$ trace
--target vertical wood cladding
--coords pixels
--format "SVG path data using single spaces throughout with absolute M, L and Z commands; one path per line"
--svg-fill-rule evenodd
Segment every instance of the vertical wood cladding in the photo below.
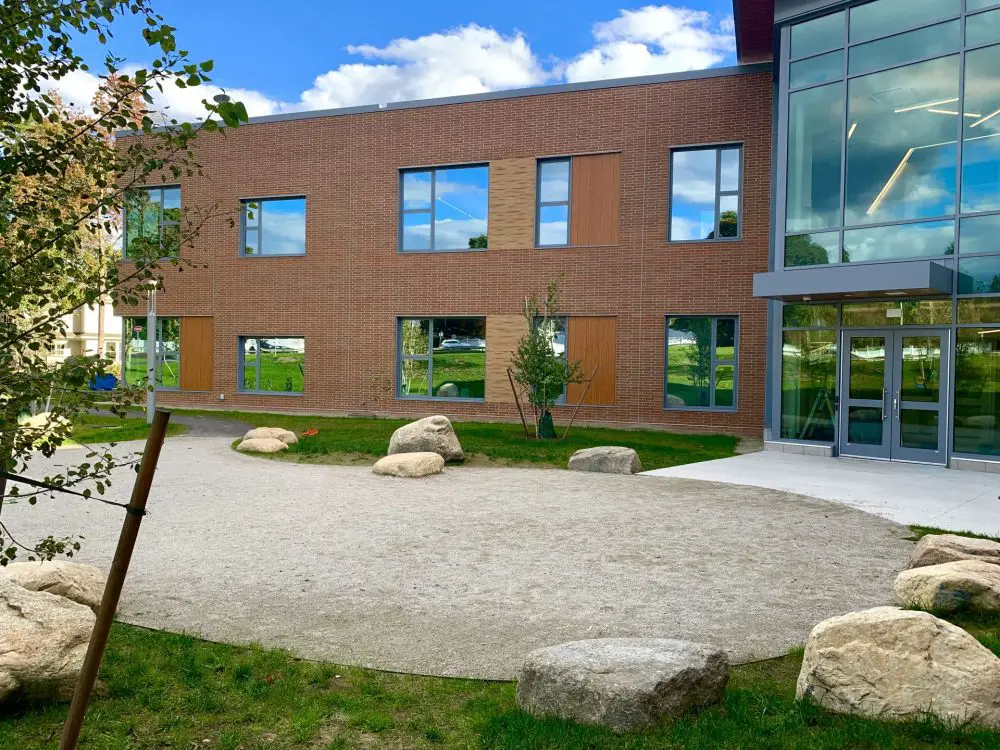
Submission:
M 568 319 L 567 346 L 569 359 L 580 361 L 584 378 L 594 376 L 583 400 L 584 405 L 615 405 L 616 355 L 617 323 L 615 317 L 574 316 Z M 567 403 L 573 406 L 577 403 L 585 387 L 584 383 L 574 383 L 567 386 Z
M 615 153 L 579 156 L 572 159 L 570 226 L 570 244 L 574 246 L 603 245 L 617 245 L 619 241 L 621 186 L 620 168 L 622 155 Z
M 535 217 L 536 158 L 519 158 L 515 159 L 502 159 L 491 161 L 489 167 L 488 248 L 492 250 L 527 249 L 534 247 Z
M 213 321 L 211 317 L 180 317 L 180 386 L 181 390 L 200 391 L 211 391 L 213 387 L 213 358 L 214 354 L 213 335 Z
M 512 353 L 516 350 L 518 343 L 527 331 L 527 320 L 521 315 L 488 315 L 486 321 L 486 373 L 485 396 L 487 402 L 506 403 L 513 403 L 514 400 L 507 371 Z
M 213 407 L 224 393 L 226 408 L 337 414 L 358 413 L 413 417 L 442 413 L 457 418 L 517 419 L 516 407 L 499 397 L 496 358 L 489 352 L 493 401 L 459 402 L 397 399 L 395 393 L 397 316 L 517 316 L 527 294 L 544 294 L 548 280 L 561 277 L 561 314 L 616 318 L 614 405 L 583 405 L 578 420 L 760 436 L 763 420 L 767 304 L 752 297 L 752 273 L 768 270 L 772 74 L 756 73 L 252 124 L 197 138 L 194 148 L 204 173 L 181 178 L 184 211 L 217 205 L 237 215 L 241 196 L 305 195 L 308 203 L 305 256 L 243 258 L 238 255 L 239 226 L 230 227 L 226 216 L 209 219 L 185 253 L 198 267 L 163 269 L 164 288 L 157 296 L 161 316 L 213 316 L 215 344 L 214 391 L 161 393 L 164 404 Z M 424 164 L 490 163 L 489 252 L 402 253 L 398 252 L 398 170 Z M 575 154 L 619 154 L 618 244 L 548 249 L 534 249 L 535 159 Z M 737 315 L 740 320 L 738 412 L 688 412 L 663 409 L 664 323 L 666 314 Z M 699 144 L 742 143 L 744 152 L 742 237 L 736 242 L 667 243 L 670 148 Z M 237 336 L 305 336 L 308 361 L 304 394 L 295 398 L 237 393 Z M 145 304 L 135 307 L 118 306 L 117 313 L 145 315 Z M 567 420 L 572 406 L 559 406 L 554 413 L 557 422 Z

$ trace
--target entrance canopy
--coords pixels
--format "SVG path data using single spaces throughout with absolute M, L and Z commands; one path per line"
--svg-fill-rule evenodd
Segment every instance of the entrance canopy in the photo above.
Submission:
M 856 297 L 897 297 L 950 295 L 953 287 L 953 270 L 943 263 L 926 260 L 915 260 L 902 262 L 863 264 L 844 264 L 754 274 L 753 293 L 755 297 L 786 301 L 832 300 Z

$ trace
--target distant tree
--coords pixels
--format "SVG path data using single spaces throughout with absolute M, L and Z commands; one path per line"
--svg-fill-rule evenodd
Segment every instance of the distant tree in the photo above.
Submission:
M 37 452 L 48 456 L 71 435 L 73 420 L 94 406 L 98 397 L 87 385 L 112 367 L 100 353 L 51 365 L 46 358 L 46 344 L 65 331 L 64 316 L 76 309 L 106 299 L 138 305 L 145 285 L 162 280 L 160 243 L 129 249 L 131 263 L 126 267 L 108 262 L 108 238 L 118 231 L 117 221 L 133 187 L 171 181 L 200 171 L 191 147 L 200 132 L 247 121 L 245 106 L 224 97 L 205 103 L 205 120 L 193 124 L 155 118 L 147 109 L 165 87 L 190 88 L 208 81 L 212 62 L 193 63 L 177 45 L 173 28 L 154 12 L 148 0 L 99 0 L 92 2 L 65 2 L 61 0 L 16 0 L 0 5 L 0 345 L 0 514 L 5 498 L 20 497 L 33 504 L 42 491 L 20 492 L 19 486 L 9 484 L 6 474 L 24 474 Z M 92 111 L 72 111 L 44 87 L 89 67 L 73 46 L 86 34 L 106 46 L 115 19 L 133 17 L 145 25 L 141 33 L 149 47 L 150 66 L 125 73 L 120 60 L 107 53 Z M 89 452 L 81 463 L 42 480 L 52 485 L 75 486 L 85 494 L 104 492 L 118 460 L 109 452 Z M 0 515 L 0 565 L 25 552 L 31 559 L 71 553 L 80 546 L 74 537 L 16 540 Z M 192 207 L 176 237 L 178 247 L 186 246 L 213 212 L 212 208 Z M 99 395 L 119 414 L 142 396 L 141 392 L 127 388 Z M 23 423 L 22 418 L 50 399 L 53 405 L 48 415 Z M 114 134 L 121 129 L 139 133 L 125 144 L 115 143 Z M 191 261 L 176 256 L 168 262 L 182 267 Z
M 803 234 L 787 237 L 785 241 L 784 257 L 786 266 L 818 265 L 830 263 L 827 249 L 817 243 L 813 242 L 809 234 Z
M 468 242 L 469 249 L 487 249 L 487 235 L 484 233 L 478 236 L 470 238 Z

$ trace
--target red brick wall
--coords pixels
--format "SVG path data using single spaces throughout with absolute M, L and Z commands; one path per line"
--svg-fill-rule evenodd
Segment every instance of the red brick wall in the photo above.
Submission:
M 517 418 L 513 404 L 395 400 L 396 316 L 516 314 L 525 294 L 544 291 L 547 281 L 561 274 L 564 313 L 617 315 L 616 405 L 581 407 L 582 421 L 658 425 L 673 429 L 762 434 L 767 306 L 751 296 L 752 273 L 767 270 L 771 142 L 771 74 L 753 74 L 249 125 L 200 138 L 197 153 L 205 175 L 181 180 L 184 210 L 216 204 L 236 215 L 239 198 L 291 194 L 307 196 L 307 249 L 305 257 L 239 258 L 239 229 L 220 219 L 210 221 L 185 254 L 208 268 L 168 271 L 158 302 L 160 315 L 212 315 L 214 319 L 214 392 L 162 394 L 162 403 L 323 413 L 446 414 L 465 417 Z M 403 167 L 608 151 L 621 150 L 621 243 L 616 247 L 416 254 L 397 253 L 397 171 Z M 735 243 L 667 244 L 668 153 L 672 146 L 743 142 L 743 239 Z M 667 313 L 740 315 L 738 411 L 734 413 L 665 411 L 663 407 L 664 318 Z M 297 397 L 236 394 L 238 335 L 305 335 L 306 341 L 305 395 Z M 120 307 L 117 314 L 145 313 Z

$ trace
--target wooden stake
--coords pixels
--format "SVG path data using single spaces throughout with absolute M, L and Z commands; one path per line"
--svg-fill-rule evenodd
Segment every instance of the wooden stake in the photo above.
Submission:
M 596 376 L 599 366 L 598 364 L 594 369 L 590 378 L 586 382 L 585 388 L 584 388 L 573 412 L 569 423 L 563 433 L 562 439 L 565 439 L 576 418 L 578 411 L 588 391 L 593 380 Z
M 117 547 L 83 665 L 59 744 L 59 750 L 75 750 L 77 745 L 88 703 L 94 687 L 139 530 L 170 416 L 169 411 L 157 410 L 145 448 L 120 535 Z
M 520 401 L 519 395 L 513 379 L 512 373 L 510 368 L 507 368 L 507 373 L 515 400 L 525 433 L 526 437 L 531 438 L 522 407 Z

